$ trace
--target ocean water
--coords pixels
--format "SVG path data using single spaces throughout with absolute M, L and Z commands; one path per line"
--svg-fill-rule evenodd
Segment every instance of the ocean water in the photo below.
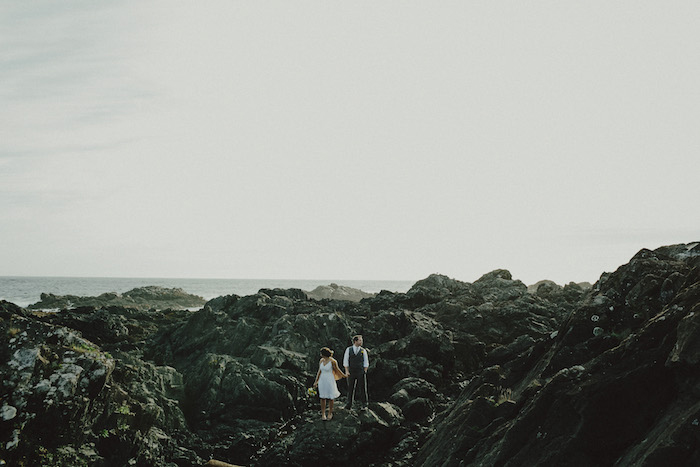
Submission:
M 396 292 L 405 292 L 413 285 L 414 281 L 330 280 L 282 280 L 260 279 L 195 279 L 173 278 L 109 278 L 87 277 L 24 277 L 0 276 L 0 300 L 5 300 L 24 307 L 39 301 L 41 293 L 52 293 L 58 295 L 94 296 L 109 292 L 123 293 L 134 288 L 152 285 L 170 288 L 180 288 L 188 293 L 200 296 L 207 300 L 220 296 L 234 294 L 241 296 L 254 294 L 262 288 L 298 288 L 309 292 L 319 286 L 334 283 L 362 290 L 371 293 L 376 293 L 385 290 Z

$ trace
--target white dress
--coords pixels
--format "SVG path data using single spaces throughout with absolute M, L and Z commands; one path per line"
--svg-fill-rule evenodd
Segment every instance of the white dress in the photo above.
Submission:
M 319 398 L 326 399 L 334 399 L 340 396 L 340 393 L 337 387 L 336 381 L 334 377 L 332 369 L 333 369 L 332 361 L 330 359 L 325 365 L 320 362 L 319 366 L 321 373 L 318 382 L 318 388 Z

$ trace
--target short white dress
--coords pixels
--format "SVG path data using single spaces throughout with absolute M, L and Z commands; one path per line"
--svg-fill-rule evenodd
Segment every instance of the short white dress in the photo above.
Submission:
M 340 395 L 333 372 L 333 365 L 330 359 L 326 364 L 320 363 L 319 366 L 321 373 L 318 382 L 318 390 L 319 398 L 326 399 L 334 399 L 340 396 Z

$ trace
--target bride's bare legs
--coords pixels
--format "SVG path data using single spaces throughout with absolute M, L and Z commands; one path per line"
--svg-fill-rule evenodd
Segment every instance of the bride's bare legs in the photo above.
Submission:
M 321 408 L 322 416 L 322 420 L 326 420 L 327 419 L 326 414 L 326 399 L 322 399 L 324 398 L 320 399 Z
M 332 419 L 333 415 L 334 399 L 330 399 L 329 402 L 329 411 L 327 419 L 329 420 Z

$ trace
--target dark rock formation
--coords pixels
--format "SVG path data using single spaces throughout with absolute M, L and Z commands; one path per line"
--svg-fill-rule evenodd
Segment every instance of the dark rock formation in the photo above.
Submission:
M 538 293 L 547 293 L 547 290 L 559 290 L 563 287 L 550 280 L 541 280 L 527 287 L 529 293 L 537 293 L 541 286 L 542 290 Z M 585 291 L 591 288 L 593 286 L 588 282 L 581 282 L 577 283 L 571 282 L 568 285 L 569 287 L 576 286 L 580 288 Z
M 45 326 L 53 326 L 84 339 L 94 354 L 114 363 L 103 388 L 94 389 L 83 405 L 97 422 L 81 419 L 85 435 L 67 446 L 77 451 L 93 449 L 95 456 L 83 460 L 110 463 L 132 460 L 147 462 L 214 458 L 240 464 L 270 465 L 284 458 L 301 465 L 319 453 L 312 441 L 325 433 L 324 443 L 339 444 L 348 452 L 366 453 L 386 464 L 402 458 L 409 464 L 418 445 L 425 439 L 436 413 L 446 410 L 470 372 L 482 367 L 491 351 L 496 358 L 520 354 L 536 341 L 548 338 L 566 314 L 562 305 L 527 293 L 523 284 L 512 279 L 507 271 L 494 271 L 472 285 L 435 274 L 417 283 L 406 295 L 385 292 L 357 303 L 345 300 L 311 300 L 300 290 L 264 289 L 254 295 L 217 297 L 197 312 L 140 310 L 120 307 L 85 307 L 33 316 L 18 308 L 12 313 Z M 317 426 L 314 415 L 318 410 L 306 394 L 317 369 L 319 347 L 328 346 L 337 351 L 340 360 L 351 335 L 364 333 L 372 364 L 368 376 L 372 404 L 369 412 L 355 415 L 339 409 L 333 424 Z M 28 453 L 26 459 L 39 459 L 41 445 L 20 436 L 14 453 Z M 115 420 L 114 405 L 124 412 L 122 419 Z M 144 432 L 159 434 L 153 439 L 143 439 Z M 65 440 L 53 442 L 57 449 L 64 447 Z M 129 410 L 119 408 L 125 400 Z M 151 446 L 141 451 L 135 446 Z
M 158 310 L 171 309 L 189 309 L 201 307 L 205 302 L 204 298 L 189 294 L 178 288 L 165 288 L 157 286 L 147 286 L 133 289 L 122 294 L 114 292 L 105 293 L 95 297 L 85 297 L 70 295 L 58 295 L 42 293 L 39 302 L 29 305 L 28 309 L 41 310 L 54 310 L 87 307 L 92 307 L 96 308 L 114 306 L 132 308 L 140 310 L 154 309 Z
M 418 455 L 417 464 L 428 465 L 618 465 L 700 465 L 700 406 L 698 402 L 700 379 L 697 338 L 700 308 L 700 254 L 696 244 L 640 251 L 630 262 L 611 274 L 604 274 L 548 342 L 537 343 L 523 356 L 495 361 L 499 364 L 477 372 L 450 410 L 443 413 L 435 424 L 436 429 Z
M 358 302 L 365 298 L 370 298 L 375 296 L 376 294 L 365 292 L 359 289 L 349 287 L 331 283 L 330 285 L 324 286 L 317 286 L 314 290 L 307 292 L 308 298 L 319 300 L 327 299 L 338 300 L 346 300 L 354 302 Z
M 403 416 L 401 410 L 389 403 L 371 403 L 370 409 L 357 412 L 335 411 L 333 421 L 321 421 L 317 408 L 312 409 L 286 423 L 277 434 L 279 440 L 272 443 L 255 458 L 256 465 L 331 465 L 348 466 L 366 463 L 381 465 L 391 461 L 391 450 L 386 448 L 395 445 L 402 432 Z
M 92 341 L 86 339 L 75 329 L 49 323 L 49 319 L 63 314 L 39 316 L 25 312 L 3 301 L 0 305 L 0 394 L 2 418 L 0 425 L 0 440 L 5 451 L 0 457 L 10 465 L 127 465 L 131 462 L 140 465 L 163 465 L 163 458 L 193 464 L 202 462 L 198 454 L 184 447 L 192 444 L 179 403 L 183 396 L 182 376 L 173 368 L 160 366 L 139 359 L 135 353 L 107 353 Z M 109 341 L 118 342 L 123 329 L 115 328 L 112 334 L 99 330 L 93 337 L 108 336 Z
M 4 302 L 0 306 L 0 444 L 5 449 L 0 458 L 12 465 L 200 465 L 211 459 L 242 465 L 642 465 L 694 465 L 698 463 L 700 328 L 700 262 L 697 244 L 644 250 L 614 273 L 606 274 L 589 290 L 572 283 L 563 287 L 545 281 L 532 291 L 505 270 L 495 270 L 471 284 L 435 274 L 417 283 L 406 293 L 383 292 L 357 302 L 330 299 L 314 300 L 301 290 L 263 289 L 253 296 L 221 296 L 206 303 L 199 311 L 142 311 L 129 307 L 85 307 L 53 313 L 34 313 Z M 332 421 L 320 421 L 318 399 L 307 395 L 317 370 L 320 347 L 329 346 L 340 360 L 352 334 L 363 333 L 371 362 L 368 377 L 371 404 L 367 411 L 345 411 L 345 384 Z

